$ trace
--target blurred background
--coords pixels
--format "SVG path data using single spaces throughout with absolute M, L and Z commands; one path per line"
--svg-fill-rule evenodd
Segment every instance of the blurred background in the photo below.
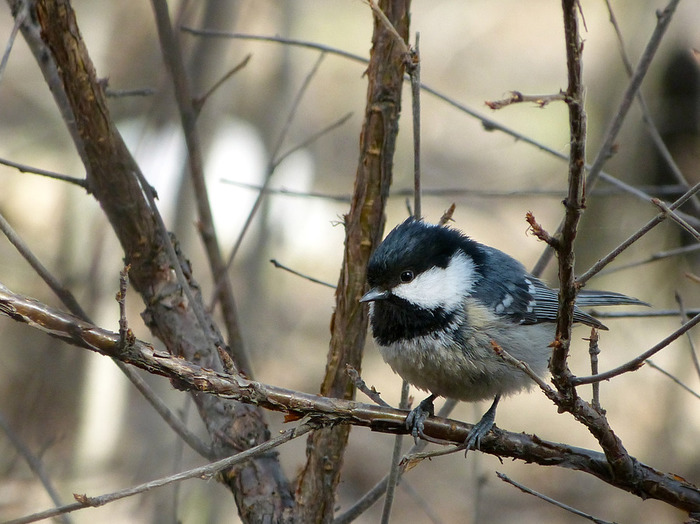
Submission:
M 320 61 L 316 50 L 270 42 L 202 37 L 181 33 L 194 94 L 202 94 L 249 54 L 251 61 L 208 98 L 199 119 L 211 200 L 221 247 L 228 257 L 274 160 L 350 112 L 348 122 L 290 155 L 271 173 L 270 188 L 286 191 L 268 195 L 242 243 L 231 271 L 246 343 L 258 381 L 316 393 L 325 368 L 334 291 L 274 268 L 270 259 L 329 283 L 337 282 L 343 247 L 342 215 L 347 212 L 355 174 L 366 87 L 363 64 L 329 53 Z M 67 345 L 0 317 L 0 414 L 14 435 L 42 459 L 64 502 L 72 502 L 72 493 L 102 494 L 203 464 L 203 459 L 182 445 L 108 359 Z M 423 83 L 563 155 L 568 153 L 568 116 L 565 104 L 519 104 L 493 112 L 483 102 L 505 98 L 512 89 L 527 94 L 552 94 L 567 87 L 561 8 L 557 1 L 417 0 L 412 5 L 411 34 L 419 31 Z M 455 225 L 475 239 L 504 250 L 531 268 L 545 247 L 525 231 L 527 210 L 551 233 L 561 220 L 567 177 L 567 162 L 503 133 L 486 129 L 479 120 L 424 92 L 422 99 L 422 159 L 425 218 L 435 222 L 453 201 Z M 166 224 L 178 237 L 208 300 L 213 291 L 201 245 L 186 167 L 184 142 L 149 3 L 75 1 L 78 21 L 98 73 L 113 91 L 148 90 L 137 95 L 111 97 L 109 109 L 149 181 L 155 186 Z M 580 519 L 524 494 L 498 480 L 495 471 L 599 518 L 619 522 L 681 522 L 685 516 L 662 503 L 638 499 L 579 472 L 540 467 L 474 453 L 437 458 L 410 471 L 399 489 L 393 515 L 396 522 L 576 522 Z M 117 331 L 118 309 L 115 300 L 123 254 L 96 201 L 80 188 L 0 165 L 0 211 L 41 260 L 77 296 L 84 309 L 100 325 Z M 700 412 L 697 398 L 647 365 L 601 386 L 601 400 L 613 428 L 633 456 L 652 466 L 700 484 Z M 171 16 L 184 26 L 308 41 L 369 57 L 373 16 L 362 1 L 211 0 L 206 2 L 170 2 Z M 684 1 L 679 8 L 642 88 L 652 115 L 683 173 L 692 183 L 700 180 L 700 79 L 695 49 L 700 48 L 700 3 Z M 33 56 L 19 36 L 0 82 L 0 158 L 78 177 L 85 172 Z M 677 309 L 676 291 L 688 309 L 700 306 L 699 286 L 684 275 L 698 272 L 698 251 L 624 269 L 628 265 L 691 242 L 668 220 L 626 251 L 588 287 L 622 292 L 650 302 L 655 309 Z M 238 518 L 232 496 L 213 481 L 192 480 L 71 516 L 75 522 L 235 522 Z M 628 83 L 605 1 L 583 1 L 589 161 L 593 158 Z M 589 197 L 577 244 L 576 272 L 581 273 L 658 213 L 653 205 L 599 183 Z M 634 105 L 618 138 L 615 154 L 604 171 L 669 202 L 681 193 L 651 141 L 638 104 Z M 498 427 L 597 450 L 596 441 L 568 415 L 561 415 L 538 390 L 502 401 L 497 419 Z M 353 428 L 337 501 L 340 512 L 387 473 L 394 437 Z M 5 432 L 0 432 L 0 522 L 53 506 L 50 499 Z M 610 330 L 601 334 L 601 370 L 615 367 L 654 345 L 678 327 L 681 317 L 604 319 Z M 636 63 L 656 25 L 656 12 L 665 1 L 612 2 L 632 64 Z M 58 300 L 3 236 L 0 240 L 0 281 L 12 290 L 60 307 Z M 400 380 L 381 359 L 369 336 L 362 374 L 391 404 L 398 404 Z M 410 90 L 406 88 L 393 185 L 397 193 L 412 187 Z M 688 337 L 680 338 L 653 360 L 698 392 L 700 381 L 690 358 Z M 206 436 L 187 395 L 174 390 L 166 379 L 141 374 L 196 431 Z M 587 330 L 578 327 L 570 364 L 576 374 L 588 375 Z M 305 439 L 281 447 L 282 462 L 291 479 L 303 463 Z M 128 295 L 130 326 L 139 338 L 156 342 L 138 317 L 144 306 L 135 292 Z M 388 206 L 387 227 L 406 218 L 406 195 L 396 194 Z M 474 423 L 488 406 L 459 404 L 452 417 Z M 8 6 L 0 6 L 0 41 L 8 41 L 14 23 Z M 301 87 L 310 82 L 286 133 L 282 133 Z M 378 522 L 382 504 L 378 504 L 358 521 Z M 268 413 L 271 429 L 284 429 L 281 413 Z M 556 284 L 556 266 L 550 263 L 543 279 Z M 700 343 L 697 328 L 690 337 Z

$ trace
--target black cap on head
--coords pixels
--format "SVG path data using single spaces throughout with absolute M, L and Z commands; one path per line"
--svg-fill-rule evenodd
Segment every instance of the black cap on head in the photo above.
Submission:
M 367 279 L 371 287 L 379 286 L 389 288 L 399 283 L 401 271 L 410 270 L 418 274 L 433 267 L 445 268 L 456 251 L 461 248 L 471 255 L 478 265 L 478 244 L 472 241 L 458 231 L 447 227 L 429 224 L 411 217 L 393 229 L 376 249 L 369 262 L 367 272 Z

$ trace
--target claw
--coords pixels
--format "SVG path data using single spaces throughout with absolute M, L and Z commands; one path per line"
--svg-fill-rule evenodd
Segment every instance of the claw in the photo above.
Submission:
M 468 436 L 464 443 L 465 451 L 465 457 L 469 450 L 473 449 L 478 450 L 480 449 L 481 438 L 491 430 L 495 422 L 495 415 L 497 406 L 500 399 L 500 394 L 495 397 L 493 402 L 489 409 L 484 414 L 478 423 L 474 425 Z
M 434 406 L 433 401 L 436 397 L 436 395 L 431 395 L 425 399 L 415 408 L 408 415 L 405 422 L 406 428 L 410 430 L 416 444 L 417 444 L 419 439 L 424 437 L 424 423 L 427 418 L 434 415 Z

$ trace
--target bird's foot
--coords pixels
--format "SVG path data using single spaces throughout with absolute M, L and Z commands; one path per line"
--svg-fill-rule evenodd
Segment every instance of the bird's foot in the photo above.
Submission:
M 434 415 L 434 407 L 433 400 L 435 399 L 435 395 L 431 395 L 425 399 L 415 408 L 408 415 L 405 422 L 406 428 L 410 430 L 410 431 L 417 445 L 419 437 L 424 438 L 424 423 L 427 418 Z
M 471 448 L 479 451 L 482 437 L 486 435 L 494 427 L 495 420 L 496 409 L 501 396 L 497 394 L 491 406 L 484 414 L 480 420 L 473 427 L 463 445 L 465 449 L 465 456 Z

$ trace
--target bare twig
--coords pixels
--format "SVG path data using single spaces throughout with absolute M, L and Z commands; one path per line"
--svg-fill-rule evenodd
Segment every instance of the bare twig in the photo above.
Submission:
M 333 524 L 348 524 L 355 520 L 378 500 L 379 500 L 386 490 L 388 481 L 388 474 L 374 486 L 342 514 L 337 517 L 333 520 Z M 456 405 L 456 401 L 452 399 L 448 399 L 436 415 L 443 418 L 447 418 Z M 406 453 L 408 457 L 423 450 L 428 444 L 428 440 L 420 440 L 417 444 L 413 445 L 411 449 Z M 405 469 L 400 469 L 400 475 L 404 475 Z
M 378 405 L 386 407 L 390 407 L 390 404 L 384 401 L 374 387 L 370 388 L 367 385 L 355 368 L 348 363 L 346 366 L 346 371 L 352 380 L 355 388 L 364 393 L 369 398 Z
M 667 309 L 636 311 L 612 311 L 598 310 L 594 308 L 589 311 L 594 316 L 600 318 L 644 318 L 667 317 L 672 316 L 676 317 L 681 316 L 686 319 L 700 313 L 700 308 L 690 308 L 685 311 L 685 316 L 683 316 L 683 312 L 677 309 Z
M 688 232 L 690 235 L 694 237 L 696 241 L 700 242 L 700 233 L 694 228 L 686 221 L 671 209 L 670 209 L 668 205 L 659 199 L 655 198 L 652 199 L 652 203 L 661 209 L 664 214 L 666 215 Z
M 14 24 L 7 42 L 6 47 L 1 60 L 0 61 L 0 81 L 1 83 L 9 58 L 9 57 L 18 33 L 21 26 L 29 15 L 29 4 L 22 4 L 19 12 L 14 15 Z
M 387 485 L 381 521 L 382 524 L 389 524 L 394 498 L 395 491 L 401 476 L 401 472 L 400 461 L 402 450 L 403 435 L 397 435 L 394 440 L 394 446 L 387 481 Z M 406 380 L 402 380 L 402 385 L 399 409 L 407 409 L 409 404 L 409 397 L 410 385 Z
M 689 348 L 691 359 L 693 363 L 697 376 L 700 377 L 700 362 L 696 350 L 694 341 L 688 332 L 688 337 Z M 688 313 L 685 307 L 683 299 L 679 292 L 675 292 L 675 299 L 678 304 L 679 308 L 681 323 L 682 325 L 688 317 Z
M 599 260 L 588 270 L 577 278 L 577 282 L 579 286 L 583 286 L 590 278 L 596 274 L 631 245 L 664 220 L 668 216 L 666 212 L 662 212 L 648 222 L 634 234 L 629 237 L 607 255 Z M 697 183 L 682 196 L 674 202 L 667 209 L 674 210 L 681 206 L 692 196 L 700 190 L 700 183 Z
M 235 74 L 246 67 L 253 55 L 248 54 L 243 60 L 224 75 L 218 81 L 213 84 L 211 88 L 202 95 L 193 100 L 193 105 L 196 112 L 200 113 L 202 108 L 211 95 L 229 79 Z
M 0 164 L 2 164 L 16 169 L 24 173 L 30 173 L 39 175 L 76 185 L 87 190 L 87 181 L 83 178 L 78 178 L 30 166 L 5 159 L 0 158 Z
M 535 188 L 509 189 L 471 189 L 459 187 L 445 188 L 427 188 L 421 187 L 422 196 L 452 197 L 457 196 L 480 198 L 521 198 L 529 196 L 561 199 L 567 193 L 563 190 L 539 189 Z M 275 188 L 269 187 L 265 188 L 261 185 L 221 178 L 221 182 L 252 190 L 257 192 L 263 190 L 269 194 L 303 198 L 317 198 L 336 202 L 349 203 L 351 199 L 350 194 L 333 194 L 310 191 L 300 191 L 284 188 Z M 657 195 L 671 195 L 676 196 L 684 193 L 688 187 L 677 185 L 666 185 L 664 186 L 645 186 L 633 188 L 643 193 L 653 193 Z M 588 195 L 616 197 L 627 191 L 621 188 L 613 186 L 605 188 L 598 188 L 588 191 Z M 415 189 L 392 189 L 389 197 L 409 197 L 415 195 Z M 649 202 L 651 196 L 644 201 Z
M 105 95 L 109 98 L 119 98 L 139 96 L 151 96 L 155 94 L 156 90 L 152 88 L 147 88 L 125 89 L 117 90 L 115 89 L 105 88 Z
M 529 488 L 522 484 L 509 478 L 508 476 L 500 472 L 496 472 L 496 475 L 503 481 L 512 485 L 525 493 L 532 495 L 544 501 L 554 505 L 569 512 L 598 524 L 613 524 L 612 522 L 606 521 L 583 512 L 563 503 Z
M 21 439 L 13 430 L 4 415 L 0 414 L 0 426 L 13 446 L 25 460 L 34 474 L 38 477 L 44 488 L 55 505 L 59 506 L 63 505 L 61 497 L 55 488 L 47 472 L 41 459 L 30 450 Z M 68 524 L 73 521 L 66 515 L 59 515 L 61 523 Z
M 554 101 L 566 101 L 566 94 L 561 91 L 558 93 L 546 95 L 525 95 L 518 91 L 511 91 L 510 96 L 501 100 L 489 101 L 485 101 L 485 103 L 490 109 L 497 110 L 512 104 L 530 102 L 534 103 L 542 108 Z
M 526 212 L 526 220 L 530 227 L 529 229 L 535 237 L 536 237 L 540 240 L 545 242 L 553 248 L 557 249 L 559 245 L 559 240 L 556 238 L 551 236 L 536 220 L 532 212 Z
M 589 352 L 591 367 L 591 375 L 594 376 L 598 374 L 598 356 L 600 353 L 600 349 L 598 344 L 599 340 L 599 336 L 597 331 L 595 328 L 591 328 L 591 333 L 589 339 Z M 602 413 L 603 411 L 600 402 L 600 383 L 595 381 L 592 385 L 592 407 Z
M 203 154 L 196 126 L 197 113 L 194 106 L 184 67 L 180 43 L 173 30 L 166 0 L 152 0 L 152 4 L 162 53 L 171 77 L 188 153 L 188 161 L 192 180 L 199 219 L 199 231 L 202 238 L 210 268 L 221 304 L 232 353 L 239 369 L 251 375 L 252 369 L 241 336 L 232 288 L 218 242 L 205 180 L 203 166 Z
M 658 371 L 665 376 L 670 379 L 678 385 L 683 389 L 697 398 L 700 399 L 700 394 L 685 384 L 680 380 L 672 374 L 654 363 L 652 360 L 649 359 L 645 361 L 650 367 Z
M 648 131 L 660 155 L 663 159 L 678 182 L 686 187 L 690 185 L 687 179 L 680 170 L 667 147 L 653 119 L 643 94 L 640 90 L 636 96 L 643 115 L 643 119 L 647 126 Z M 631 77 L 633 74 L 633 68 L 624 44 L 624 40 L 613 9 L 610 0 L 605 0 L 606 6 L 608 10 L 610 20 L 617 38 L 621 58 L 627 74 Z M 691 200 L 695 213 L 700 212 L 700 203 L 695 196 Z
M 567 61 L 568 83 L 566 98 L 569 111 L 570 153 L 568 180 L 568 195 L 564 201 L 565 213 L 556 251 L 558 260 L 560 289 L 555 343 L 549 365 L 555 383 L 560 391 L 570 389 L 567 380 L 570 375 L 567 363 L 573 320 L 574 304 L 577 290 L 574 269 L 574 242 L 579 222 L 585 207 L 585 167 L 586 117 L 584 106 L 584 96 L 582 56 L 583 43 L 579 33 L 578 8 L 576 0 L 562 0 Z
M 73 345 L 120 359 L 124 362 L 175 380 L 181 387 L 254 404 L 274 411 L 285 411 L 300 417 L 308 414 L 319 420 L 334 424 L 351 424 L 365 426 L 381 432 L 407 432 L 405 425 L 406 412 L 337 398 L 329 398 L 281 388 L 203 368 L 166 352 L 158 351 L 148 344 L 136 339 L 127 353 L 123 352 L 119 342 L 119 335 L 85 322 L 30 299 L 16 295 L 0 285 L 0 313 Z M 642 496 L 662 500 L 685 511 L 700 511 L 700 490 L 684 481 L 678 475 L 664 474 L 635 460 L 635 473 L 632 479 L 614 475 L 606 459 L 600 453 L 532 438 L 524 434 L 507 432 L 499 429 L 486 435 L 481 442 L 481 451 L 504 457 L 517 458 L 540 464 L 556 465 L 589 473 L 614 486 Z M 431 416 L 425 423 L 425 434 L 456 443 L 463 444 L 472 426 L 456 421 Z M 700 314 L 694 321 L 700 322 Z
M 599 272 L 600 276 L 620 271 L 629 269 L 660 260 L 677 256 L 680 256 L 700 251 L 700 244 L 693 244 L 676 248 L 657 252 L 643 259 L 618 266 L 605 268 Z
M 700 323 L 700 314 L 696 314 L 692 319 L 685 323 L 678 329 L 648 350 L 637 357 L 618 367 L 608 371 L 593 376 L 583 377 L 572 377 L 572 382 L 575 386 L 608 380 L 624 373 L 637 370 L 643 365 L 646 360 L 666 347 L 678 338 Z
M 184 26 L 180 28 L 185 32 L 201 37 L 239 39 L 266 42 L 272 42 L 287 45 L 302 47 L 332 54 L 363 64 L 367 64 L 367 58 L 330 46 L 303 40 L 274 36 L 255 35 L 205 29 L 197 29 Z M 421 84 L 421 89 L 432 95 L 458 110 L 482 122 L 483 127 L 489 131 L 497 130 L 515 138 L 517 141 L 531 145 L 559 159 L 568 161 L 569 157 L 564 153 L 502 124 L 459 102 L 447 95 L 425 84 Z M 650 200 L 651 196 L 648 192 L 626 183 L 601 170 L 597 176 L 602 180 L 610 184 L 614 187 L 646 202 Z M 693 223 L 700 224 L 699 220 L 687 215 L 682 216 Z M 533 269 L 533 275 L 541 274 L 540 263 Z M 592 170 L 592 165 L 586 164 L 585 166 L 588 171 Z M 591 194 L 591 186 L 587 190 Z M 550 254 L 544 264 L 549 261 Z
M 288 151 L 276 158 L 273 157 L 268 167 L 265 180 L 240 232 L 232 248 L 226 263 L 227 268 L 230 268 L 242 244 L 243 240 L 253 221 L 262 203 L 264 197 L 267 192 L 267 187 L 270 182 L 275 170 L 281 161 L 289 156 L 294 152 L 307 146 L 326 134 L 339 127 L 349 120 L 353 113 L 349 113 L 342 117 L 293 147 Z M 212 299 L 211 308 L 216 303 L 216 293 Z
M 315 283 L 334 289 L 337 287 L 332 284 L 315 278 L 301 273 L 282 264 L 275 259 L 271 259 L 270 261 L 274 266 L 274 267 L 282 269 L 290 273 Z
M 421 149 L 421 142 L 420 85 L 420 50 L 419 46 L 420 38 L 420 33 L 416 33 L 415 40 L 415 45 L 409 53 L 407 57 L 407 71 L 411 80 L 413 129 L 413 147 L 414 169 L 414 215 L 416 219 L 422 218 L 422 204 L 421 157 L 420 153 Z
M 317 424 L 306 422 L 293 429 L 286 430 L 278 436 L 230 457 L 199 467 L 188 470 L 177 474 L 162 478 L 119 491 L 98 496 L 91 496 L 75 494 L 76 502 L 10 521 L 5 524 L 24 524 L 53 517 L 89 507 L 99 507 L 115 501 L 188 479 L 197 478 L 208 480 L 218 473 L 253 457 L 258 456 L 287 442 L 310 432 Z
M 666 31 L 671 21 L 676 8 L 680 0 L 671 0 L 665 8 L 657 11 L 657 24 L 653 33 L 649 40 L 626 89 L 617 110 L 609 124 L 604 137 L 603 142 L 592 164 L 588 170 L 588 174 L 586 178 L 586 185 L 590 190 L 599 178 L 605 178 L 611 181 L 608 177 L 602 177 L 602 168 L 613 152 L 615 141 L 635 97 L 638 92 Z M 548 263 L 553 253 L 548 249 L 542 255 L 533 269 L 533 274 L 537 275 L 541 273 Z

